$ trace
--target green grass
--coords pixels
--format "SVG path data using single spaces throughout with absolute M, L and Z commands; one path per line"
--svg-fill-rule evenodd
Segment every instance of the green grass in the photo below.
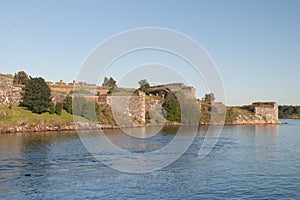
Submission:
M 69 114 L 65 111 L 63 110 L 61 114 L 61 115 L 52 114 L 48 113 L 38 114 L 33 113 L 25 108 L 16 106 L 13 106 L 11 109 L 7 107 L 9 106 L 4 106 L 0 105 L 0 111 L 5 111 L 3 112 L 9 113 L 5 116 L 0 116 L 0 126 L 11 126 L 16 125 L 22 120 L 26 121 L 28 123 L 35 123 L 42 122 L 51 124 L 54 123 L 70 123 L 74 121 L 73 116 L 74 115 Z
M 226 109 L 225 124 L 231 124 L 236 118 L 239 115 L 247 117 L 250 119 L 256 118 L 253 112 L 249 111 L 251 107 L 249 106 L 245 106 L 243 107 L 227 107 Z M 210 122 L 211 118 L 211 106 L 209 102 L 206 102 L 202 101 L 201 103 L 201 107 L 200 122 L 204 124 L 208 124 Z
M 251 112 L 245 109 L 243 109 L 236 107 L 228 107 L 227 110 L 226 114 L 226 118 L 225 123 L 229 124 L 232 123 L 235 118 L 239 115 L 247 117 L 250 119 L 255 118 L 254 113 Z

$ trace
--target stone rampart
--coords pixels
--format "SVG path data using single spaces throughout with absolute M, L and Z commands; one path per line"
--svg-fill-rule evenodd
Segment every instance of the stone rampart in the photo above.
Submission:
M 13 79 L 2 76 L 0 76 L 0 104 L 5 105 L 10 105 L 15 106 L 19 105 L 22 100 L 22 94 L 21 96 L 22 90 L 22 88 L 21 87 L 17 87 L 13 85 Z
M 146 122 L 145 120 L 146 116 L 146 110 L 145 93 L 140 91 L 139 90 L 138 95 L 126 96 L 128 95 L 121 95 L 103 96 L 99 96 L 98 101 L 99 105 L 108 105 L 112 107 L 114 118 L 116 122 L 119 126 L 144 126 Z
M 274 102 L 266 102 L 264 103 L 254 103 L 252 104 L 254 108 L 254 112 L 255 114 L 260 116 L 264 118 L 268 123 L 273 123 L 278 122 L 278 105 Z

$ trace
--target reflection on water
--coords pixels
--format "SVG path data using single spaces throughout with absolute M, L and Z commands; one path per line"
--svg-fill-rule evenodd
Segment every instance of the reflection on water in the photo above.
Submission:
M 260 145 L 265 146 L 269 145 L 272 146 L 274 145 L 275 147 L 278 143 L 278 125 L 269 125 L 265 126 L 255 126 L 256 140 L 256 145 Z
M 0 198 L 9 199 L 93 199 L 137 198 L 154 199 L 210 199 L 215 198 L 276 199 L 280 198 L 289 199 L 299 199 L 300 183 L 300 125 L 299 121 L 291 120 L 289 125 L 259 126 L 225 126 L 220 139 L 209 155 L 204 159 L 198 159 L 198 152 L 208 127 L 200 127 L 198 134 L 191 146 L 181 158 L 166 168 L 151 173 L 141 174 L 134 174 L 122 173 L 107 167 L 99 162 L 85 149 L 76 133 L 66 132 L 15 134 L 6 134 L 0 135 Z M 147 138 L 132 137 L 117 130 L 109 130 L 105 131 L 106 136 L 115 144 L 125 149 L 142 153 L 154 151 L 169 143 L 174 137 L 178 127 L 164 127 L 160 133 Z M 131 129 L 131 133 L 138 134 L 140 129 Z M 92 138 L 97 132 L 86 132 Z M 189 127 L 186 127 L 187 137 L 189 137 Z

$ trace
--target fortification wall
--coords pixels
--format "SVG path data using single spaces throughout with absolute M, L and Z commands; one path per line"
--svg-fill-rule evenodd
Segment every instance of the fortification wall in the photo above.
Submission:
M 68 86 L 59 86 L 48 83 L 49 86 L 52 92 L 55 92 L 69 94 L 74 90 L 78 89 L 82 89 L 78 87 L 79 88 Z M 99 95 L 104 95 L 108 93 L 109 92 L 109 88 L 101 88 L 97 87 L 99 88 L 88 87 L 90 88 L 86 87 L 81 88 L 88 91 L 92 94 Z
M 52 92 L 61 93 L 69 94 L 72 90 L 74 88 L 68 87 L 51 87 L 50 85 L 50 88 Z
M 129 113 L 134 121 L 135 121 L 140 125 L 144 126 L 146 122 L 145 120 L 146 114 L 146 108 L 145 97 L 145 93 L 141 92 L 140 91 L 138 96 L 131 96 L 130 100 L 129 101 Z
M 10 105 L 15 106 L 19 105 L 22 100 L 22 94 L 21 96 L 22 88 L 20 87 L 13 86 L 13 79 L 1 76 L 0 77 L 0 104 L 5 105 Z
M 182 83 L 171 83 L 173 84 L 168 84 L 157 86 L 149 87 L 151 88 L 149 92 L 151 96 L 159 96 L 163 98 L 166 98 L 168 95 L 168 93 L 172 92 L 176 95 L 183 95 L 188 98 L 196 98 L 196 90 L 194 87 L 190 86 L 186 86 Z
M 275 103 L 271 104 L 267 104 L 269 105 L 264 104 L 260 105 L 254 104 L 252 105 L 257 105 L 254 108 L 254 112 L 255 114 L 260 116 L 264 118 L 268 123 L 274 123 L 278 122 L 278 105 Z
M 138 95 L 136 97 L 135 95 L 129 96 L 99 96 L 98 101 L 99 105 L 108 105 L 112 107 L 114 118 L 116 122 L 119 126 L 144 126 L 146 122 L 145 120 L 146 116 L 146 108 L 145 93 L 139 91 Z
M 57 103 L 62 103 L 65 99 L 67 95 L 66 93 L 62 93 L 53 91 L 51 91 L 51 97 L 52 103 L 56 104 Z
M 99 96 L 98 99 L 98 103 L 101 105 L 107 105 L 111 106 L 112 101 L 111 100 L 111 96 Z
M 146 99 L 146 111 L 147 115 L 146 116 L 146 120 L 148 125 L 162 125 L 166 123 L 166 116 L 164 115 L 163 102 L 163 101 L 156 99 L 148 99 L 150 98 Z

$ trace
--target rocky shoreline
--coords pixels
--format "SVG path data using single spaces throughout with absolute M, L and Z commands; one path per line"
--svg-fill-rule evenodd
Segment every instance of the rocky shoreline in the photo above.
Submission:
M 282 124 L 284 123 L 278 120 L 267 120 L 263 117 L 256 115 L 252 115 L 248 116 L 244 115 L 238 115 L 233 121 L 227 124 L 225 123 L 227 125 L 266 125 L 271 124 L 275 125 L 278 124 Z
M 90 130 L 109 129 L 118 129 L 119 127 L 112 125 L 106 125 L 94 124 L 86 122 L 62 123 L 50 124 L 46 124 L 42 122 L 36 123 L 26 123 L 26 122 L 22 120 L 17 126 L 6 126 L 0 127 L 0 134 L 3 133 L 18 133 L 35 132 L 39 132 L 60 131 L 69 131 L 86 130 Z
M 114 129 L 119 129 L 120 127 L 113 125 L 107 125 L 95 124 L 87 122 L 60 123 L 52 124 L 47 124 L 42 122 L 36 123 L 26 123 L 26 121 L 22 120 L 17 124 L 19 125 L 15 126 L 4 126 L 0 127 L 0 134 L 9 133 L 17 133 L 38 132 L 60 131 L 67 131 L 88 130 L 93 130 Z M 281 121 L 267 122 L 263 120 L 259 121 L 258 120 L 248 121 L 242 120 L 238 120 L 232 123 L 218 124 L 212 124 L 214 125 L 223 125 L 227 126 L 238 125 L 275 125 L 284 124 Z M 165 126 L 179 126 L 182 124 L 178 123 L 173 123 L 175 124 L 168 124 Z M 212 125 L 208 123 L 200 123 L 200 125 L 205 126 Z

